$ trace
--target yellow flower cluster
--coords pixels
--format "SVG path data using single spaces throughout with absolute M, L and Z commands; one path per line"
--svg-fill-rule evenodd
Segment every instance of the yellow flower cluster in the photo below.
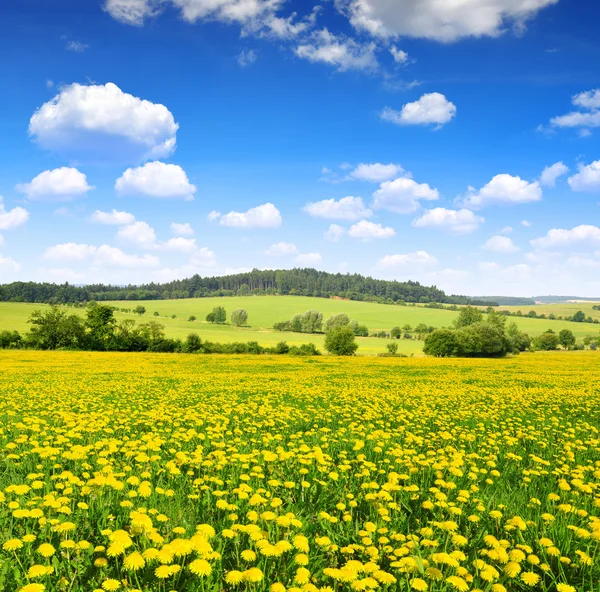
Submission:
M 595 352 L 532 354 L 505 360 L 333 359 L 0 351 L 0 589 L 12 592 L 383 592 L 389 591 L 446 592 L 589 592 L 600 589 L 600 364 Z

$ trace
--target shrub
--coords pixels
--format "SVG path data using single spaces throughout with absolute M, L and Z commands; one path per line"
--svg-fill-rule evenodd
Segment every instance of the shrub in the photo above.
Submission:
M 437 329 L 427 336 L 424 343 L 424 353 L 427 355 L 437 357 L 450 357 L 458 355 L 459 351 L 459 345 L 456 331 L 449 329 Z
M 393 354 L 397 354 L 398 350 L 398 344 L 396 343 L 388 343 L 386 347 L 387 347 L 387 349 L 388 353 Z
M 244 309 L 235 309 L 231 314 L 231 323 L 236 326 L 243 326 L 247 324 L 248 318 L 248 312 Z
M 354 355 L 358 347 L 355 340 L 354 332 L 348 326 L 335 326 L 326 333 L 325 340 L 325 348 L 329 353 L 340 356 L 349 356 Z
M 198 334 L 194 333 L 190 333 L 186 339 L 185 347 L 185 351 L 189 353 L 195 353 L 201 350 L 202 346 L 202 341 Z
M 340 314 L 333 315 L 325 322 L 324 329 L 326 333 L 331 330 L 335 328 L 348 326 L 350 324 L 350 320 L 347 314 L 343 313 L 338 313 Z
M 537 337 L 533 340 L 533 347 L 537 350 L 548 351 L 557 350 L 559 343 L 559 338 L 554 332 L 548 331 Z
M 193 322 L 197 320 L 196 316 L 194 315 L 190 315 L 188 319 L 188 321 Z
M 400 327 L 397 326 L 393 328 L 392 329 L 390 334 L 392 338 L 396 339 L 400 339 L 402 334 L 402 331 Z
M 224 324 L 227 319 L 227 313 L 223 306 L 218 306 L 214 308 L 213 307 L 213 311 L 207 315 L 206 320 L 211 323 L 220 324 Z

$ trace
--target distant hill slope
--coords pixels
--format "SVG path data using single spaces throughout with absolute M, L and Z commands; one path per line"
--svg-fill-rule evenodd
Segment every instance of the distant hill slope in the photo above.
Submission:
M 589 297 L 569 296 L 537 296 L 532 299 L 536 301 L 535 302 L 543 304 L 552 304 L 563 303 L 572 301 L 593 302 L 600 302 L 600 297 L 594 298 Z
M 402 282 L 376 279 L 356 274 L 335 274 L 309 269 L 275 270 L 255 270 L 249 272 L 226 276 L 203 278 L 198 275 L 186 279 L 160 284 L 155 283 L 124 287 L 99 284 L 80 287 L 67 284 L 24 282 L 0 285 L 0 301 L 11 302 L 57 303 L 117 300 L 159 300 L 229 296 L 264 295 L 292 295 L 325 298 L 337 297 L 348 300 L 390 303 L 401 301 L 412 303 L 428 303 L 432 302 L 454 304 L 499 305 L 489 298 L 477 299 L 459 295 L 449 295 L 434 286 L 425 286 L 413 281 Z

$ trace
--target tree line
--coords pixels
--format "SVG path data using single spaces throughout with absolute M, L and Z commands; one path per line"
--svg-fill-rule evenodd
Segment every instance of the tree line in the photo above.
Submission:
M 333 274 L 313 269 L 267 270 L 254 269 L 250 272 L 214 277 L 203 277 L 196 275 L 186 279 L 163 283 L 150 283 L 137 286 L 118 286 L 99 284 L 80 286 L 65 284 L 22 282 L 0 285 L 0 301 L 60 304 L 95 301 L 126 300 L 156 300 L 226 296 L 265 295 L 296 295 L 329 298 L 336 297 L 350 300 L 386 303 L 442 303 L 467 305 L 497 306 L 498 303 L 487 298 L 476 299 L 459 295 L 449 295 L 434 286 L 425 286 L 413 281 L 402 282 L 376 279 L 358 274 Z M 526 304 L 535 302 L 524 299 Z

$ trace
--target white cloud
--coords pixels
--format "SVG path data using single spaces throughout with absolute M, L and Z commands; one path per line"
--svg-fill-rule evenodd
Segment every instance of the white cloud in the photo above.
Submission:
M 521 223 L 521 225 L 527 228 L 532 226 L 532 223 L 526 220 L 523 220 Z
M 136 220 L 134 215 L 128 212 L 113 209 L 111 212 L 105 212 L 97 209 L 91 216 L 91 221 L 102 224 L 120 226 L 133 224 Z
M 309 267 L 317 264 L 322 261 L 322 257 L 320 253 L 307 253 L 303 254 L 299 254 L 296 258 L 296 262 L 300 265 Z
M 418 184 L 412 179 L 403 177 L 391 181 L 387 181 L 381 184 L 379 189 L 373 195 L 374 199 L 371 207 L 376 210 L 382 209 L 402 214 L 414 212 L 420 208 L 420 200 L 430 201 L 439 199 L 439 193 L 437 189 L 433 189 L 427 184 Z
M 361 44 L 348 37 L 334 35 L 325 28 L 314 32 L 310 37 L 296 47 L 295 54 L 299 57 L 312 62 L 321 62 L 335 67 L 340 71 L 353 70 L 375 70 L 378 64 L 375 54 L 376 47 L 374 43 Z
M 105 0 L 103 7 L 112 17 L 121 22 L 131 25 L 140 26 L 144 24 L 145 19 L 154 16 L 159 13 L 162 3 L 160 0 Z
M 244 49 L 237 55 L 237 61 L 240 67 L 244 68 L 251 65 L 256 62 L 258 56 L 256 51 L 252 49 Z
M 495 175 L 492 180 L 478 191 L 471 187 L 466 195 L 462 196 L 458 199 L 458 203 L 468 208 L 479 209 L 489 205 L 500 204 L 520 204 L 540 201 L 542 198 L 542 190 L 539 182 L 529 182 L 517 176 L 512 176 L 508 174 Z
M 409 266 L 434 266 L 439 263 L 437 258 L 424 251 L 419 251 L 403 254 L 387 255 L 381 258 L 378 263 L 378 267 L 385 269 Z
M 483 249 L 495 252 L 502 253 L 515 253 L 520 250 L 509 237 L 497 235 L 490 238 L 486 242 L 483 246 Z
M 564 229 L 553 229 L 549 230 L 546 236 L 529 241 L 534 248 L 545 249 L 568 247 L 574 245 L 579 246 L 581 245 L 600 246 L 600 227 L 589 225 L 580 225 L 570 230 Z
M 48 248 L 43 255 L 44 260 L 77 261 L 83 261 L 87 259 L 95 253 L 97 249 L 95 246 L 70 242 L 71 243 L 66 243 L 58 244 Z
M 216 256 L 213 251 L 206 247 L 202 247 L 196 251 L 190 260 L 190 264 L 194 267 L 201 268 L 207 268 L 216 266 Z
M 501 229 L 500 234 L 509 234 L 513 232 L 513 228 L 510 226 L 506 226 Z
M 336 224 L 331 224 L 328 229 L 324 234 L 325 239 L 330 242 L 338 242 L 347 231 L 341 226 Z
M 10 257 L 3 257 L 0 253 L 0 269 L 3 273 L 14 272 L 19 272 L 21 268 L 21 264 L 16 261 Z M 5 276 L 2 277 L 5 279 Z
M 562 162 L 558 162 L 554 164 L 545 167 L 541 175 L 540 180 L 541 185 L 549 187 L 555 187 L 557 179 L 565 175 L 569 172 L 569 168 Z
M 395 236 L 396 232 L 392 227 L 385 227 L 380 224 L 364 220 L 352 225 L 348 231 L 348 235 L 353 238 L 365 240 L 378 239 L 386 239 Z
M 395 46 L 391 46 L 390 53 L 397 64 L 404 65 L 409 62 L 409 57 L 408 53 L 400 49 Z
M 81 281 L 85 279 L 85 274 L 81 273 L 69 268 L 45 268 L 40 270 L 43 275 L 50 277 L 52 281 L 69 282 L 76 282 Z
M 211 222 L 213 222 L 217 220 L 221 217 L 221 213 L 215 210 L 212 210 L 207 216 L 207 220 Z
M 77 83 L 63 88 L 59 94 L 39 108 L 30 119 L 29 132 L 42 148 L 58 152 L 79 160 L 86 158 L 97 160 L 137 162 L 151 158 L 167 157 L 175 148 L 178 126 L 169 110 L 163 104 L 156 104 L 125 93 L 113 83 L 102 85 L 82 85 Z
M 219 224 L 225 226 L 243 228 L 277 228 L 281 226 L 282 222 L 282 218 L 278 209 L 272 203 L 268 203 L 250 209 L 246 212 L 237 212 L 233 211 L 221 216 L 219 220 Z
M 587 91 L 583 92 L 576 95 L 572 98 L 572 103 L 577 106 L 588 109 L 600 109 L 600 89 L 593 89 L 595 90 Z
M 157 238 L 155 230 L 147 223 L 142 221 L 138 221 L 129 225 L 121 227 L 117 234 L 117 238 L 122 242 L 139 248 L 148 249 L 155 248 Z
M 172 233 L 177 236 L 190 236 L 194 235 L 194 230 L 189 223 L 172 223 L 170 226 Z
M 466 37 L 496 37 L 504 33 L 509 24 L 522 30 L 526 21 L 536 15 L 542 8 L 555 4 L 558 0 L 406 0 L 398 2 L 390 0 L 336 0 L 336 6 L 348 16 L 352 25 L 357 29 L 381 38 L 410 37 L 429 39 L 444 42 L 453 42 Z
M 404 172 L 403 167 L 398 164 L 390 163 L 391 164 L 372 163 L 370 164 L 360 163 L 356 168 L 349 173 L 348 177 L 355 180 L 368 181 L 368 182 L 379 183 L 397 177 Z
M 67 42 L 66 48 L 68 51 L 72 51 L 78 53 L 82 53 L 88 49 L 89 45 L 78 41 L 72 40 L 71 40 Z
M 32 201 L 44 201 L 53 202 L 68 201 L 84 195 L 95 187 L 88 185 L 86 175 L 75 168 L 67 167 L 63 167 L 44 171 L 33 178 L 31 182 L 17 185 L 16 189 Z
M 158 245 L 158 248 L 163 249 L 169 251 L 184 253 L 193 253 L 197 251 L 196 239 L 192 238 L 176 237 L 170 239 L 165 242 Z
M 44 260 L 81 262 L 89 260 L 92 266 L 123 267 L 129 268 L 146 267 L 151 267 L 159 265 L 159 260 L 154 256 L 149 255 L 139 256 L 124 253 L 121 249 L 105 245 L 98 247 L 86 244 L 68 243 L 54 245 L 46 250 L 43 256 Z
M 284 242 L 280 242 L 270 246 L 269 248 L 265 250 L 265 253 L 269 255 L 287 255 L 296 254 L 298 251 L 297 247 L 293 244 Z
M 417 101 L 405 104 L 400 111 L 387 107 L 382 111 L 381 116 L 383 120 L 391 122 L 398 125 L 425 125 L 434 124 L 440 127 L 452 120 L 455 115 L 457 110 L 455 105 L 451 102 L 441 93 L 434 92 L 425 94 Z
M 498 263 L 494 262 L 480 262 L 478 265 L 478 269 L 483 272 L 494 272 L 499 270 L 500 269 L 500 265 Z
M 7 230 L 19 227 L 29 220 L 29 212 L 25 209 L 21 207 L 16 207 L 10 210 L 7 210 L 4 204 L 2 197 L 0 195 L 0 230 Z
M 597 160 L 588 165 L 579 164 L 578 169 L 579 172 L 569 178 L 568 183 L 573 191 L 600 191 L 600 160 Z
M 115 184 L 116 194 L 123 195 L 155 198 L 162 199 L 182 199 L 190 201 L 194 199 L 194 194 L 197 190 L 196 186 L 190 183 L 184 170 L 179 165 L 169 164 L 157 161 L 147 163 L 140 167 L 127 169 L 117 180 Z
M 485 222 L 485 218 L 475 215 L 472 211 L 467 209 L 455 210 L 440 207 L 426 211 L 423 215 L 412 222 L 412 227 L 423 228 L 437 228 L 444 229 L 455 235 L 467 234 L 472 232 L 479 228 L 479 226 Z
M 371 216 L 372 212 L 365 206 L 363 200 L 359 197 L 347 196 L 337 201 L 333 198 L 308 204 L 303 208 L 305 212 L 314 217 L 352 221 Z

